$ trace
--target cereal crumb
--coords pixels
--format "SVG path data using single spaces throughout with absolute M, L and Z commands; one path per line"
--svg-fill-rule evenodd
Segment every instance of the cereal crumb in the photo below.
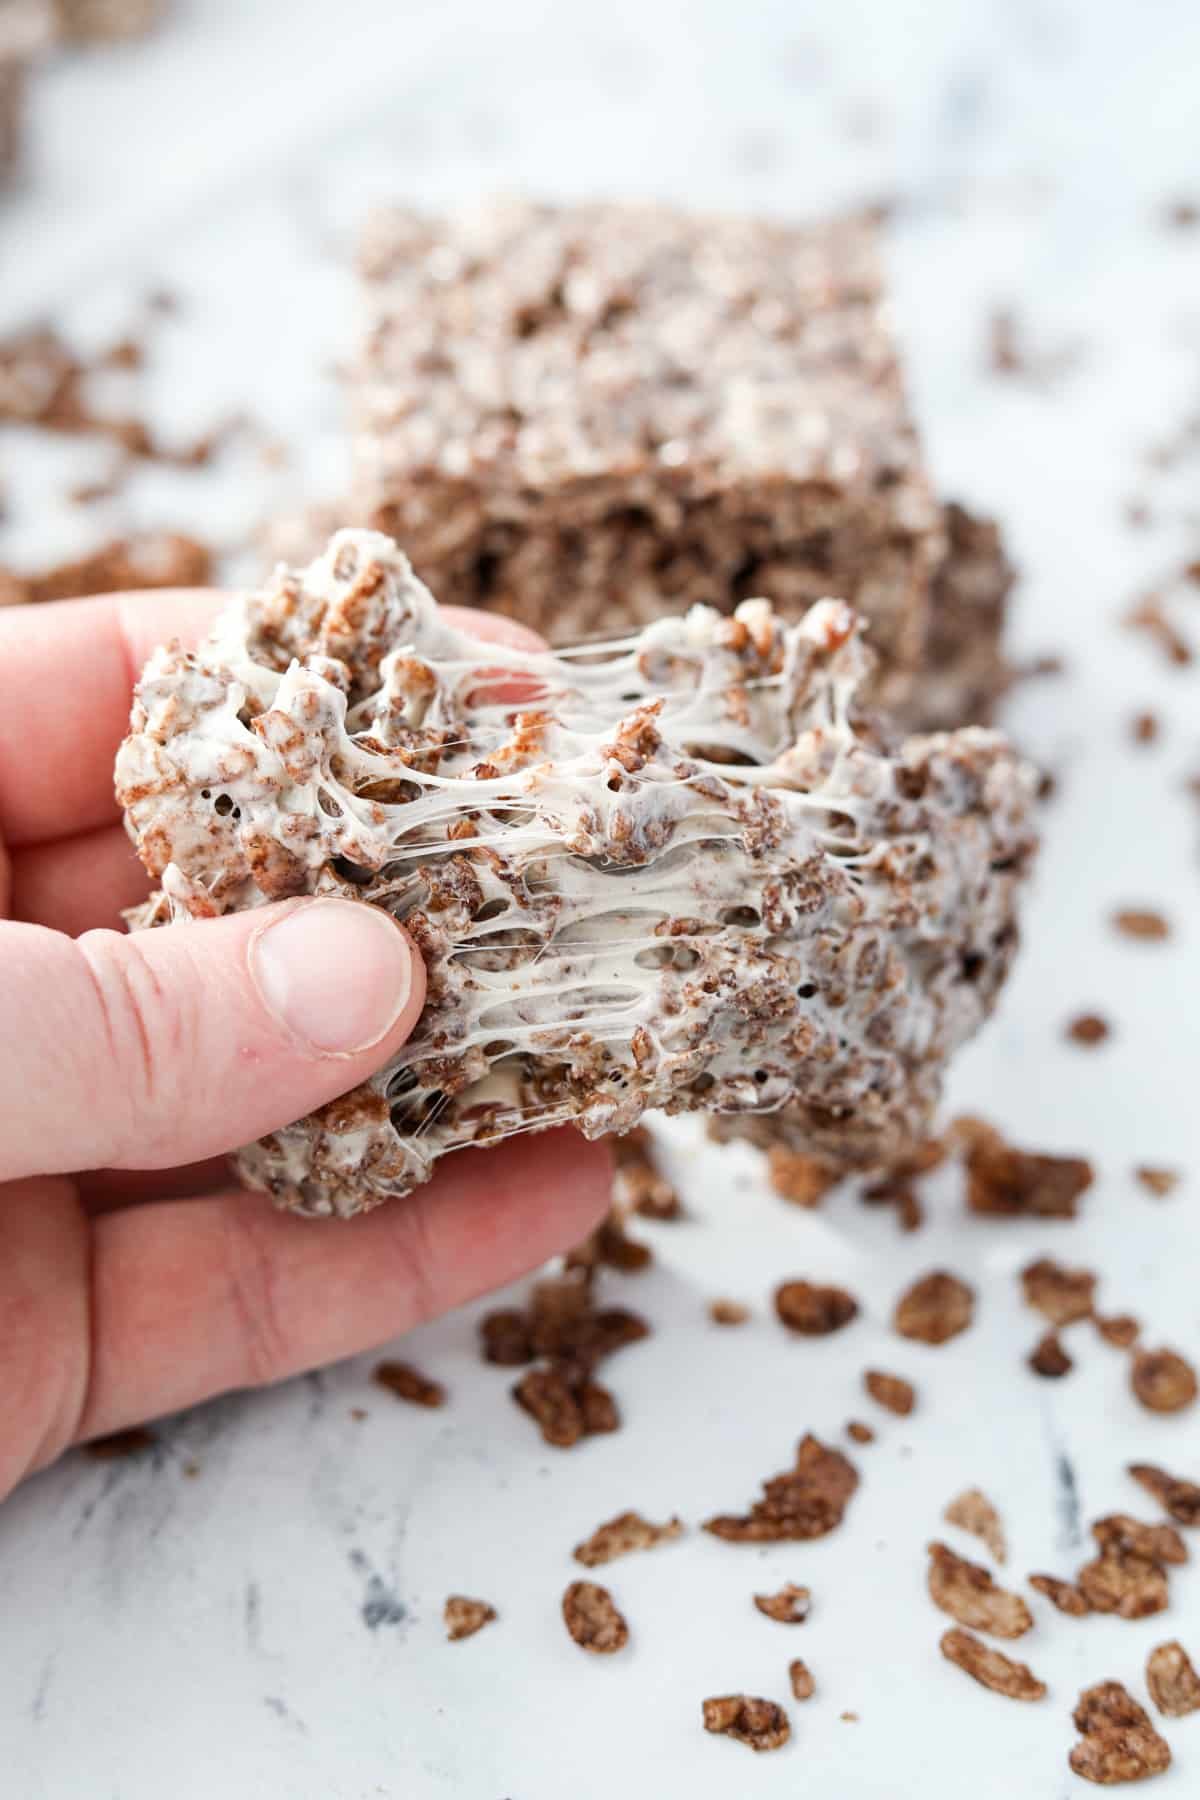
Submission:
M 563 1596 L 562 1611 L 567 1630 L 577 1645 L 595 1654 L 613 1654 L 625 1647 L 629 1637 L 627 1622 L 617 1607 L 609 1591 L 600 1585 L 585 1581 L 576 1581 L 569 1584 Z
M 1070 1373 L 1074 1365 L 1072 1360 L 1064 1348 L 1057 1332 L 1051 1331 L 1044 1334 L 1028 1357 L 1028 1365 L 1033 1372 L 1044 1378 L 1055 1379 L 1061 1378 Z
M 1135 1396 L 1146 1409 L 1161 1413 L 1173 1413 L 1191 1406 L 1197 1397 L 1197 1377 L 1190 1363 L 1176 1352 L 1169 1349 L 1139 1350 L 1132 1363 L 1130 1381 Z
M 946 1506 L 943 1516 L 946 1521 L 980 1538 L 998 1563 L 1003 1565 L 1007 1557 L 1006 1539 L 999 1513 L 993 1504 L 979 1488 L 969 1488 L 956 1497 Z
M 832 1334 L 848 1325 L 859 1314 L 858 1302 L 845 1290 L 835 1286 L 825 1286 L 802 1280 L 791 1280 L 780 1285 L 774 1296 L 775 1310 L 782 1323 L 791 1331 L 803 1336 L 820 1336 Z
M 1147 942 L 1165 941 L 1170 935 L 1171 927 L 1164 915 L 1152 909 L 1142 908 L 1125 908 L 1117 911 L 1113 916 L 1114 927 L 1125 936 Z
M 1096 1276 L 1086 1269 L 1069 1269 L 1050 1258 L 1043 1257 L 1027 1265 L 1020 1273 L 1025 1301 L 1057 1327 L 1089 1317 L 1093 1309 Z
M 409 1364 L 396 1361 L 384 1361 L 377 1365 L 372 1374 L 373 1381 L 400 1400 L 425 1408 L 439 1408 L 446 1404 L 447 1393 L 444 1387 Z
M 916 1391 L 911 1383 L 899 1376 L 878 1370 L 867 1370 L 863 1377 L 864 1386 L 868 1394 L 880 1405 L 897 1416 L 909 1416 L 914 1409 L 916 1401 Z
M 795 1204 L 808 1208 L 815 1208 L 838 1181 L 838 1173 L 815 1157 L 792 1152 L 781 1146 L 772 1146 L 768 1154 L 768 1169 L 772 1187 L 777 1194 Z
M 1092 1013 L 1085 1013 L 1076 1016 L 1067 1024 L 1066 1033 L 1070 1040 L 1084 1047 L 1093 1047 L 1105 1041 L 1111 1034 L 1111 1028 L 1108 1023 L 1102 1016 Z
M 798 1701 L 810 1700 L 815 1691 L 815 1679 L 803 1659 L 794 1659 L 789 1665 L 789 1680 L 794 1698 Z
M 894 1327 L 902 1336 L 932 1345 L 943 1344 L 965 1330 L 972 1323 L 975 1295 L 968 1285 L 949 1272 L 938 1270 L 925 1275 L 902 1294 L 896 1305 L 893 1316 Z
M 803 1623 L 807 1618 L 811 1609 L 811 1591 L 806 1587 L 788 1583 L 774 1594 L 754 1594 L 753 1599 L 755 1607 L 766 1616 L 778 1622 L 791 1625 Z
M 648 1130 L 640 1125 L 611 1140 L 614 1158 L 614 1191 L 636 1214 L 663 1222 L 674 1222 L 684 1217 L 683 1208 L 676 1190 L 658 1168 L 653 1142 Z
M 1027 1666 L 986 1645 L 970 1632 L 956 1627 L 946 1631 L 940 1640 L 941 1654 L 986 1688 L 1007 1697 L 1023 1701 L 1041 1700 L 1047 1692 L 1045 1684 Z
M 930 1560 L 927 1579 L 928 1591 L 935 1604 L 962 1625 L 1008 1639 L 1019 1637 L 1032 1628 L 1033 1618 L 1022 1596 L 997 1586 L 987 1568 L 959 1556 L 942 1543 L 934 1542 L 928 1546 Z
M 1133 1171 L 1140 1184 L 1156 1197 L 1165 1197 L 1171 1193 L 1179 1183 L 1181 1177 L 1178 1171 L 1167 1168 L 1148 1165 L 1140 1165 Z
M 845 1427 L 846 1433 L 856 1444 L 867 1444 L 875 1441 L 876 1434 L 872 1428 L 864 1422 L 856 1420 L 850 1420 Z
M 763 1482 L 763 1497 L 753 1503 L 747 1515 L 718 1515 L 704 1522 L 704 1530 L 729 1542 L 805 1541 L 825 1536 L 840 1524 L 849 1501 L 858 1486 L 859 1476 L 853 1464 L 839 1451 L 828 1448 L 810 1433 L 801 1440 L 793 1468 Z
M 452 1595 L 446 1599 L 444 1607 L 444 1620 L 448 1640 L 452 1642 L 460 1641 L 474 1635 L 487 1624 L 497 1618 L 496 1609 L 487 1602 L 459 1595 Z
M 1136 1463 L 1127 1466 L 1127 1473 L 1160 1502 L 1172 1518 L 1186 1526 L 1200 1525 L 1200 1484 L 1187 1479 L 1173 1476 L 1164 1469 L 1155 1465 Z
M 1107 1681 L 1083 1691 L 1072 1717 L 1082 1737 L 1069 1753 L 1069 1765 L 1075 1773 L 1097 1785 L 1115 1785 L 1140 1780 L 1168 1769 L 1172 1760 L 1169 1746 L 1154 1728 L 1148 1715 L 1119 1682 Z
M 1159 1712 L 1169 1717 L 1182 1717 L 1200 1709 L 1200 1677 L 1181 1643 L 1176 1640 L 1159 1645 L 1151 1651 L 1146 1664 L 1146 1679 L 1151 1698 Z
M 651 1522 L 635 1511 L 626 1511 L 601 1525 L 573 1551 L 574 1559 L 587 1567 L 595 1567 L 637 1550 L 644 1550 L 679 1537 L 683 1531 L 682 1521 L 675 1515 L 661 1525 Z
M 708 1310 L 709 1316 L 713 1323 L 723 1326 L 738 1326 L 747 1322 L 751 1316 L 750 1308 L 741 1302 L 726 1298 L 716 1298 L 710 1302 Z
M 1140 1331 L 1139 1321 L 1131 1315 L 1119 1314 L 1107 1317 L 1093 1314 L 1093 1321 L 1098 1332 L 1104 1341 L 1115 1347 L 1124 1349 L 1131 1348 L 1137 1341 Z
M 571 1448 L 584 1437 L 616 1431 L 620 1425 L 620 1417 L 613 1397 L 609 1390 L 585 1375 L 568 1368 L 550 1367 L 530 1369 L 513 1388 L 513 1394 L 519 1406 L 533 1417 L 541 1429 L 543 1441 L 556 1448 Z
M 1160 734 L 1160 722 L 1156 714 L 1148 710 L 1137 713 L 1131 721 L 1130 731 L 1134 742 L 1140 745 L 1147 745 L 1155 742 Z
M 782 1707 L 770 1700 L 739 1694 L 705 1699 L 702 1704 L 704 1730 L 711 1733 L 728 1736 L 758 1752 L 775 1750 L 785 1744 L 790 1736 L 790 1724 Z
M 1070 1616 L 1080 1617 L 1089 1614 L 1092 1608 L 1087 1598 L 1074 1584 L 1056 1577 L 1044 1574 L 1034 1574 L 1029 1577 L 1030 1586 L 1048 1598 L 1059 1611 Z
M 967 1117 L 955 1121 L 950 1134 L 952 1141 L 964 1147 L 967 1178 L 967 1202 L 969 1211 L 984 1216 L 1029 1216 L 1075 1218 L 1080 1196 L 1090 1187 L 1095 1176 L 1091 1165 L 1085 1158 L 1024 1151 L 1009 1144 L 995 1128 L 978 1119 Z

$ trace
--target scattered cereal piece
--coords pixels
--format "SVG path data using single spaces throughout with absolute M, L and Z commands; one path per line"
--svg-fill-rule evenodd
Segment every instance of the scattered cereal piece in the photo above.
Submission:
M 753 1598 L 755 1607 L 766 1616 L 778 1622 L 791 1625 L 803 1623 L 807 1618 L 811 1609 L 811 1591 L 806 1587 L 788 1583 L 775 1594 L 755 1594 Z
M 513 1394 L 519 1406 L 536 1420 L 546 1443 L 558 1448 L 571 1448 L 584 1437 L 618 1430 L 620 1421 L 615 1401 L 608 1390 L 585 1375 L 576 1375 L 567 1366 L 530 1369 L 513 1388 Z
M 1071 1750 L 1068 1763 L 1075 1773 L 1097 1785 L 1116 1785 L 1140 1780 L 1168 1769 L 1172 1760 L 1169 1746 L 1153 1727 L 1148 1715 L 1119 1682 L 1107 1681 L 1083 1691 L 1072 1718 L 1082 1738 Z
M 595 1567 L 637 1550 L 644 1550 L 679 1537 L 683 1531 L 682 1521 L 674 1515 L 664 1524 L 655 1524 L 634 1511 L 626 1511 L 597 1527 L 588 1539 L 576 1546 L 573 1552 L 575 1560 L 588 1567 Z
M 1047 1692 L 1045 1684 L 1025 1665 L 986 1645 L 970 1632 L 956 1627 L 946 1631 L 939 1642 L 942 1655 L 982 1685 L 1006 1697 L 1024 1701 L 1040 1700 Z
M 1182 1717 L 1200 1709 L 1200 1677 L 1181 1643 L 1175 1640 L 1157 1646 L 1149 1655 L 1146 1668 L 1147 1686 L 1156 1708 L 1167 1717 Z
M 763 1497 L 753 1503 L 748 1515 L 718 1515 L 706 1521 L 703 1529 L 729 1542 L 805 1541 L 825 1536 L 840 1524 L 850 1498 L 858 1486 L 858 1472 L 840 1451 L 829 1449 L 810 1433 L 799 1444 L 794 1468 L 763 1482 Z
M 705 1699 L 702 1704 L 704 1729 L 710 1733 L 728 1736 L 758 1752 L 775 1750 L 785 1744 L 790 1736 L 790 1726 L 786 1713 L 777 1703 L 766 1699 L 739 1694 Z
M 709 1316 L 713 1323 L 723 1326 L 738 1326 L 747 1322 L 751 1316 L 750 1308 L 742 1303 L 728 1298 L 717 1298 L 709 1303 Z
M 677 1191 L 658 1169 L 651 1134 L 641 1124 L 612 1140 L 615 1169 L 614 1189 L 627 1206 L 640 1215 L 659 1221 L 677 1221 L 684 1215 Z
M 446 1404 L 447 1394 L 445 1387 L 428 1377 L 412 1365 L 397 1361 L 384 1361 L 377 1365 L 372 1374 L 373 1381 L 402 1401 L 425 1408 L 439 1408 Z
M 889 1411 L 899 1416 L 911 1415 L 916 1402 L 916 1392 L 912 1384 L 903 1378 L 883 1371 L 869 1370 L 864 1373 L 863 1381 L 865 1389 L 875 1401 Z
M 1134 1394 L 1144 1407 L 1154 1412 L 1173 1413 L 1191 1406 L 1197 1397 L 1197 1377 L 1190 1363 L 1176 1352 L 1168 1349 L 1140 1350 L 1133 1360 L 1130 1379 Z
M 857 1316 L 859 1310 L 857 1301 L 845 1290 L 835 1286 L 825 1286 L 802 1280 L 793 1280 L 781 1284 L 774 1296 L 775 1310 L 782 1323 L 791 1331 L 804 1336 L 827 1336 L 843 1328 Z
M 1091 1315 L 1097 1277 L 1090 1271 L 1083 1269 L 1069 1269 L 1049 1258 L 1043 1257 L 1028 1265 L 1020 1273 L 1026 1302 L 1041 1312 L 1053 1325 L 1062 1326 Z
M 1187 1561 L 1186 1546 L 1173 1527 L 1162 1525 L 1148 1526 L 1125 1515 L 1114 1514 L 1096 1521 L 1091 1528 L 1101 1554 L 1078 1572 L 1077 1585 L 1093 1610 L 1129 1619 L 1150 1616 L 1165 1609 L 1169 1599 L 1166 1567 Z
M 1033 1372 L 1044 1378 L 1055 1379 L 1061 1378 L 1070 1373 L 1074 1366 L 1073 1361 L 1064 1348 L 1057 1332 L 1052 1331 L 1044 1334 L 1028 1357 L 1028 1365 Z
M 581 1647 L 595 1654 L 614 1654 L 628 1643 L 629 1633 L 627 1623 L 606 1587 L 586 1581 L 574 1581 L 566 1588 L 562 1602 L 562 1613 L 570 1636 Z
M 1147 710 L 1137 713 L 1132 719 L 1130 728 L 1133 741 L 1139 745 L 1148 745 L 1154 743 L 1160 735 L 1160 721 L 1154 712 Z
M 808 1667 L 802 1659 L 794 1659 L 789 1665 L 789 1678 L 792 1692 L 795 1699 L 801 1702 L 810 1699 L 815 1691 L 815 1680 Z
M 1093 1321 L 1100 1336 L 1109 1344 L 1122 1349 L 1131 1348 L 1137 1341 L 1140 1331 L 1139 1321 L 1131 1315 L 1119 1314 L 1108 1317 L 1093 1314 Z
M 984 1216 L 1033 1216 L 1069 1218 L 1076 1217 L 1079 1197 L 1092 1185 L 1094 1174 L 1091 1164 L 1083 1158 L 1022 1151 L 1008 1144 L 997 1130 L 980 1120 L 968 1118 L 956 1121 L 951 1133 L 952 1139 L 965 1146 L 968 1210 Z
M 1089 1614 L 1092 1609 L 1087 1598 L 1074 1584 L 1053 1576 L 1042 1574 L 1034 1574 L 1029 1577 L 1030 1586 L 1048 1598 L 1059 1611 L 1070 1616 L 1080 1617 Z
M 930 1273 L 913 1284 L 898 1300 L 893 1316 L 894 1327 L 903 1336 L 932 1345 L 943 1344 L 965 1330 L 972 1323 L 975 1295 L 968 1285 L 950 1273 L 939 1270 Z
M 867 1444 L 873 1442 L 876 1434 L 872 1428 L 864 1422 L 856 1420 L 850 1420 L 845 1427 L 846 1433 L 856 1444 Z
M 838 1173 L 820 1160 L 811 1156 L 793 1152 L 777 1144 L 768 1151 L 768 1169 L 772 1186 L 777 1194 L 795 1204 L 808 1208 L 817 1207 L 839 1179 Z
M 946 1521 L 980 1538 L 998 1563 L 1004 1565 L 1007 1555 L 1005 1535 L 999 1513 L 987 1496 L 978 1488 L 970 1488 L 959 1495 L 948 1504 L 942 1516 Z
M 997 1586 L 987 1568 L 959 1556 L 942 1543 L 934 1542 L 929 1545 L 928 1591 L 935 1604 L 962 1625 L 1008 1639 L 1019 1637 L 1031 1628 L 1034 1620 L 1023 1597 Z
M 1183 1565 L 1190 1559 L 1187 1546 L 1177 1530 L 1173 1526 L 1162 1523 L 1147 1524 L 1124 1514 L 1111 1514 L 1096 1520 L 1091 1527 L 1092 1536 L 1102 1549 L 1110 1548 L 1143 1556 L 1163 1565 Z
M 1073 1042 L 1085 1047 L 1093 1047 L 1105 1041 L 1111 1034 L 1111 1028 L 1108 1023 L 1102 1016 L 1092 1013 L 1076 1015 L 1067 1025 L 1066 1034 Z
M 444 1621 L 449 1642 L 457 1642 L 472 1636 L 497 1617 L 496 1609 L 485 1601 L 458 1595 L 452 1595 L 447 1598 L 444 1608 Z
M 1174 1477 L 1165 1470 L 1154 1465 L 1138 1463 L 1128 1465 L 1127 1472 L 1158 1500 L 1176 1521 L 1187 1526 L 1200 1525 L 1200 1485 L 1188 1479 Z
M 1161 913 L 1151 909 L 1126 908 L 1117 911 L 1113 916 L 1113 923 L 1116 929 L 1124 935 L 1141 941 L 1154 942 L 1166 940 L 1170 936 L 1171 926 Z
M 1134 1171 L 1136 1179 L 1151 1193 L 1156 1197 L 1165 1197 L 1173 1191 L 1181 1179 L 1178 1171 L 1166 1168 L 1140 1164 Z

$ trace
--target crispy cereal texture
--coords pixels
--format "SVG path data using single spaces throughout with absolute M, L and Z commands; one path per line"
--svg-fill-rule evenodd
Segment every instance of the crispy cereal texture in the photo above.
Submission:
M 648 1107 L 719 1112 L 732 1126 L 775 1109 L 808 1150 L 848 1165 L 871 1163 L 923 1132 L 948 1056 L 986 1016 L 1014 950 L 1016 897 L 1033 850 L 1030 774 L 995 734 L 973 730 L 900 744 L 854 707 L 867 656 L 852 613 L 826 600 L 786 628 L 761 601 L 726 619 L 704 609 L 654 623 L 607 655 L 553 656 L 486 644 L 448 622 L 394 543 L 373 533 L 341 532 L 305 573 L 278 572 L 265 592 L 237 604 L 198 651 L 159 650 L 143 672 L 117 770 L 117 791 L 143 862 L 162 887 L 132 921 L 142 927 L 218 915 L 298 894 L 338 894 L 383 908 L 412 932 L 428 969 L 428 1005 L 404 1049 L 353 1093 L 242 1151 L 242 1175 L 295 1211 L 349 1215 L 413 1189 L 449 1150 L 571 1120 L 590 1136 L 630 1130 Z
M 1046 1685 L 1025 1665 L 986 1645 L 970 1632 L 960 1628 L 952 1628 L 943 1634 L 939 1646 L 943 1655 L 975 1680 L 992 1691 L 1013 1699 L 1030 1701 L 1042 1699 L 1047 1692 Z
M 595 1654 L 613 1654 L 625 1647 L 629 1638 L 628 1626 L 607 1588 L 581 1579 L 570 1584 L 564 1594 L 562 1604 L 563 1618 L 570 1636 L 580 1647 Z
M 1082 1737 L 1069 1754 L 1069 1765 L 1076 1774 L 1097 1785 L 1117 1785 L 1141 1780 L 1166 1770 L 1171 1764 L 1171 1749 L 1155 1729 L 1148 1715 L 1119 1682 L 1107 1681 L 1083 1691 L 1072 1718 Z
M 769 1751 L 782 1747 L 790 1738 L 790 1723 L 782 1707 L 770 1700 L 740 1694 L 705 1699 L 702 1704 L 704 1729 L 710 1733 L 728 1736 L 757 1752 Z

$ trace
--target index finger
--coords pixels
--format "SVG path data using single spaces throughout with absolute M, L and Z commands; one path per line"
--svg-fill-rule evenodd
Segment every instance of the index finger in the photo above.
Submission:
M 132 690 L 148 657 L 157 646 L 172 639 L 194 644 L 202 637 L 230 596 L 217 590 L 156 590 L 0 610 L 0 840 L 16 848 L 91 831 L 120 818 L 113 792 L 113 761 L 128 728 Z M 445 611 L 482 638 L 529 650 L 542 646 L 534 634 L 504 618 L 450 607 Z

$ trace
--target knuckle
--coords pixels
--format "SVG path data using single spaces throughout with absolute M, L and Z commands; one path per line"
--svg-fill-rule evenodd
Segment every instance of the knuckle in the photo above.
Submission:
M 97 930 L 76 940 L 99 1019 L 102 1044 L 111 1074 L 105 1090 L 112 1096 L 110 1161 L 117 1164 L 131 1157 L 150 1165 L 166 1154 L 178 1111 L 179 1087 L 186 1058 L 182 1053 L 192 1035 L 192 1019 L 186 998 L 166 986 L 135 938 L 124 938 L 113 932 Z

